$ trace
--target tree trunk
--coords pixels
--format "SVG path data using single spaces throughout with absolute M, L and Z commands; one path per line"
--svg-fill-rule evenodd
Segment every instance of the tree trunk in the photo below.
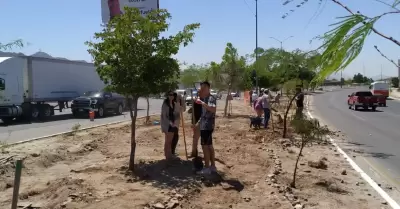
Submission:
M 228 116 L 227 115 L 228 105 L 229 102 L 228 98 L 231 93 L 230 91 L 232 90 L 228 89 L 228 93 L 226 99 L 226 101 L 224 109 L 224 117 Z
M 301 147 L 298 155 L 296 161 L 293 175 L 293 179 L 290 185 L 291 187 L 295 188 L 296 186 L 296 176 L 298 165 L 299 160 L 302 154 L 303 149 L 305 144 L 304 141 L 303 137 L 301 140 L 302 140 Z
M 135 139 L 136 129 L 137 109 L 138 97 L 134 96 L 132 100 L 132 104 L 129 105 L 130 110 L 131 124 L 131 150 L 129 164 L 129 170 L 134 171 L 135 159 L 136 143 Z
M 287 118 L 288 114 L 293 102 L 296 97 L 296 95 L 294 95 L 291 99 L 288 105 L 284 116 L 284 121 L 282 122 L 284 122 L 283 126 L 284 126 L 283 132 L 283 136 L 281 137 L 286 138 L 287 130 Z
M 146 124 L 148 124 L 150 120 L 149 113 L 149 108 L 150 106 L 149 101 L 149 97 L 146 97 L 147 107 L 146 122 Z

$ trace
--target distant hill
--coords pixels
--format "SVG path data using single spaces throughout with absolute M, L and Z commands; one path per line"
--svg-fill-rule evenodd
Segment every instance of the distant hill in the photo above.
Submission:
M 338 73 L 332 74 L 329 76 L 328 76 L 327 80 L 331 80 L 333 79 L 340 80 L 341 76 L 340 72 L 336 72 Z M 344 79 L 346 79 L 353 78 L 347 74 L 343 72 L 342 75 Z
M 382 78 L 381 75 L 377 75 L 372 77 L 371 77 L 374 81 L 381 80 L 381 78 L 384 79 L 390 78 L 395 76 L 390 76 L 382 75 Z
M 22 53 L 8 52 L 4 52 L 0 51 L 0 57 L 4 57 L 21 56 L 31 56 L 35 57 L 50 58 L 65 60 L 69 60 L 69 59 L 61 57 L 54 57 L 47 53 L 43 52 L 40 51 L 35 53 L 31 55 L 26 55 Z M 73 61 L 86 62 L 87 64 L 87 61 L 83 60 L 75 60 Z

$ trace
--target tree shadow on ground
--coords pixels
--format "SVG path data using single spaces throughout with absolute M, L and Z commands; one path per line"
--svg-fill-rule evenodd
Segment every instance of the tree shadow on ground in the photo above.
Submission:
M 366 151 L 363 149 L 357 149 L 347 148 L 345 149 L 344 149 L 347 153 L 352 152 L 352 153 L 356 153 L 364 157 L 369 157 L 383 159 L 388 159 L 394 156 L 396 156 L 395 155 L 387 153 L 378 152 L 374 152 Z
M 376 113 L 383 112 L 383 111 L 378 109 L 374 110 L 370 109 L 358 109 L 355 111 L 363 112 Z
M 228 119 L 243 118 L 250 119 L 251 115 L 241 114 L 233 114 L 235 115 L 231 115 L 227 116 Z
M 141 162 L 135 166 L 135 170 L 134 174 L 130 173 L 131 176 L 137 180 L 152 184 L 152 186 L 164 189 L 174 189 L 181 188 L 194 189 L 202 187 L 202 185 L 209 187 L 217 185 L 230 185 L 223 187 L 231 188 L 235 190 L 240 191 L 244 189 L 243 184 L 239 180 L 233 179 L 227 179 L 224 172 L 219 171 L 218 174 L 213 174 L 204 176 L 196 174 L 193 169 L 193 165 L 192 161 L 178 159 L 173 162 L 167 163 L 166 160 L 162 160 L 145 162 Z

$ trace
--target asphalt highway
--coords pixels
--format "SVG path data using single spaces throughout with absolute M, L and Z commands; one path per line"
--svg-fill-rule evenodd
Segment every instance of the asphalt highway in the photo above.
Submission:
M 130 120 L 129 113 L 126 112 L 122 115 L 114 115 L 102 118 L 97 118 L 93 121 L 91 121 L 87 118 L 73 118 L 70 110 L 69 109 L 64 112 L 60 113 L 56 111 L 56 115 L 49 120 L 45 122 L 36 122 L 21 124 L 13 124 L 6 126 L 0 126 L 0 142 L 12 143 L 29 139 L 44 136 L 58 133 L 62 132 L 71 131 L 73 126 L 79 123 L 82 128 L 90 127 L 92 126 L 110 123 L 119 121 Z M 155 114 L 161 111 L 162 99 L 150 99 L 150 114 Z M 139 99 L 138 104 L 139 111 L 138 112 L 138 116 L 145 116 L 146 112 L 147 104 L 145 99 Z
M 347 102 L 347 95 L 359 90 L 366 90 L 368 89 L 337 89 L 332 91 L 319 94 L 314 94 L 311 99 L 311 108 L 314 115 L 321 118 L 324 123 L 335 128 L 345 134 L 349 141 L 348 146 L 342 145 L 347 153 L 351 156 L 359 155 L 362 157 L 355 158 L 356 163 L 363 167 L 366 172 L 376 177 L 377 183 L 384 182 L 400 190 L 400 100 L 387 100 L 387 107 L 378 107 L 376 111 L 356 111 L 348 109 Z

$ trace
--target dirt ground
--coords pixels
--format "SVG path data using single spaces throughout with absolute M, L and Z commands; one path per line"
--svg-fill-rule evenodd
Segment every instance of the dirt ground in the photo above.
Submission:
M 53 209 L 63 208 L 72 209 L 145 209 L 155 208 L 216 209 L 221 208 L 254 209 L 258 208 L 273 209 L 307 208 L 324 209 L 349 209 L 389 208 L 372 188 L 367 185 L 334 149 L 329 143 L 307 147 L 300 161 L 296 189 L 288 187 L 292 177 L 297 150 L 288 139 L 281 139 L 282 125 L 277 123 L 278 118 L 274 116 L 274 131 L 249 129 L 249 115 L 253 114 L 250 108 L 244 105 L 242 100 L 234 100 L 232 104 L 232 115 L 227 118 L 222 117 L 223 102 L 220 101 L 214 137 L 217 165 L 221 177 L 204 178 L 194 174 L 191 160 L 186 160 L 184 148 L 182 127 L 180 131 L 179 154 L 181 160 L 167 167 L 163 159 L 163 136 L 158 125 L 143 125 L 143 120 L 139 120 L 137 130 L 136 172 L 133 174 L 127 171 L 130 147 L 130 124 L 120 124 L 79 132 L 74 135 L 66 135 L 14 146 L 0 150 L 0 208 L 10 208 L 13 188 L 14 161 L 19 158 L 24 160 L 19 205 Z M 189 114 L 185 113 L 186 127 L 185 134 L 189 153 L 192 145 Z M 309 167 L 322 157 L 326 168 L 320 169 Z M 289 137 L 296 137 L 290 132 Z

